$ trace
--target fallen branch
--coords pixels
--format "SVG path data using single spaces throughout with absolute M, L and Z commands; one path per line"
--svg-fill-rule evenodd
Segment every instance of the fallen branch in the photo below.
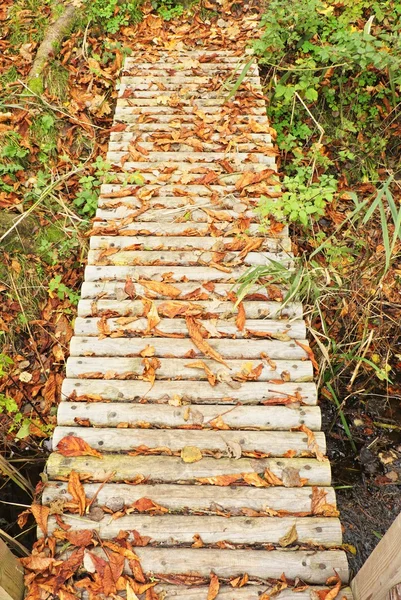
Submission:
M 62 41 L 64 37 L 70 30 L 76 17 L 77 7 L 72 4 L 60 4 L 56 6 L 62 6 L 64 9 L 60 16 L 48 27 L 43 40 L 40 45 L 31 69 L 28 76 L 28 87 L 37 94 L 41 94 L 44 88 L 43 79 L 43 70 L 49 59 L 54 53 L 56 48 Z

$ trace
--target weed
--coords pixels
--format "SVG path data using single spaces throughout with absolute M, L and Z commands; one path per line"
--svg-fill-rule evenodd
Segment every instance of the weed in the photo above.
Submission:
M 78 293 L 66 286 L 62 281 L 62 275 L 57 275 L 49 281 L 49 293 L 52 298 L 54 293 L 57 295 L 60 300 L 68 299 L 72 305 L 77 305 L 80 297 Z
M 88 16 L 103 30 L 107 33 L 113 34 L 117 32 L 121 26 L 125 26 L 131 23 L 136 23 L 140 21 L 142 17 L 139 0 L 120 1 L 118 0 L 91 0 L 87 5 Z
M 319 182 L 309 183 L 312 175 L 311 168 L 305 167 L 297 167 L 297 174 L 293 177 L 285 176 L 283 182 L 284 192 L 281 197 L 273 199 L 263 196 L 259 203 L 257 211 L 261 218 L 263 224 L 270 225 L 270 217 L 274 217 L 275 220 L 281 220 L 288 219 L 306 226 L 310 223 L 310 219 L 315 219 L 324 215 L 326 204 L 332 201 L 337 188 L 337 182 L 333 176 L 322 174 Z

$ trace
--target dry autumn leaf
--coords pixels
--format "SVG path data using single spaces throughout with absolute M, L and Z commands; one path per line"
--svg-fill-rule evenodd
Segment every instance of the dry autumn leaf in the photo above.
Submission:
M 86 498 L 85 493 L 77 472 L 71 471 L 69 476 L 68 485 L 68 493 L 72 496 L 73 502 L 77 505 L 78 511 L 81 516 L 85 513 L 86 503 Z
M 186 446 L 182 448 L 180 455 L 183 462 L 188 463 L 193 463 L 197 462 L 201 460 L 203 456 L 201 451 L 198 447 L 194 446 Z
M 147 280 L 141 280 L 137 282 L 147 289 L 160 295 L 171 298 L 176 298 L 181 295 L 181 290 L 171 284 L 167 283 Z
M 184 366 L 188 368 L 202 369 L 206 372 L 207 379 L 211 386 L 215 386 L 217 381 L 216 375 L 214 374 L 205 362 L 200 360 L 201 361 L 197 361 L 190 363 L 188 363 Z
M 33 515 L 38 526 L 41 530 L 44 535 L 47 536 L 48 528 L 48 519 L 50 512 L 50 508 L 41 504 L 35 504 L 35 503 L 31 505 L 31 511 Z
M 210 582 L 207 596 L 207 600 L 214 600 L 217 598 L 219 591 L 220 586 L 218 578 L 214 573 L 211 573 L 210 578 Z
M 93 448 L 85 441 L 77 436 L 69 435 L 61 439 L 58 443 L 56 449 L 59 453 L 66 457 L 87 456 L 91 456 L 99 458 L 103 458 L 102 454 Z
M 294 543 L 298 540 L 298 533 L 295 524 L 294 524 L 285 535 L 280 538 L 279 541 L 280 546 L 285 547 L 286 547 Z
M 219 353 L 212 348 L 206 341 L 202 336 L 200 328 L 200 324 L 197 320 L 192 317 L 186 316 L 186 322 L 190 338 L 197 347 L 202 352 L 207 356 L 228 367 L 226 362 Z

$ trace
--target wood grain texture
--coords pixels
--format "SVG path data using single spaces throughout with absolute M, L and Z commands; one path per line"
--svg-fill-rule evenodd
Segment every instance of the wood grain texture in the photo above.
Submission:
M 124 505 L 128 506 L 140 499 L 146 497 L 167 508 L 173 513 L 186 511 L 213 513 L 217 510 L 226 511 L 238 516 L 243 508 L 247 508 L 260 512 L 271 510 L 292 513 L 297 512 L 310 514 L 312 510 L 312 491 L 310 487 L 289 488 L 281 487 L 260 488 L 245 486 L 217 487 L 210 485 L 202 485 L 201 491 L 197 486 L 192 485 L 164 484 L 144 484 L 132 485 L 121 483 L 107 483 L 101 487 L 96 483 L 83 483 L 86 497 L 92 498 L 96 495 L 97 501 L 100 506 L 109 504 L 112 499 L 121 500 Z M 71 498 L 68 492 L 66 483 L 59 481 L 50 481 L 45 484 L 42 501 L 46 504 L 58 499 L 67 500 Z M 324 493 L 328 504 L 335 506 L 336 502 L 334 489 L 330 487 L 323 487 L 318 489 L 319 493 Z
M 119 426 L 140 427 L 168 427 L 177 428 L 194 426 L 208 429 L 212 428 L 214 420 L 220 418 L 227 427 L 234 430 L 253 429 L 260 431 L 284 431 L 304 424 L 312 430 L 317 431 L 321 428 L 321 412 L 319 407 L 310 407 L 306 406 L 294 408 L 282 406 L 237 406 L 227 410 L 219 405 L 199 405 L 171 406 L 167 404 L 115 403 L 107 403 L 61 402 L 58 407 L 57 418 L 58 425 L 71 426 L 76 426 L 80 419 L 88 419 L 92 427 L 115 427 Z
M 311 458 L 245 459 L 247 458 L 234 459 L 222 458 L 218 460 L 211 458 L 204 458 L 199 462 L 191 464 L 184 463 L 181 458 L 168 456 L 131 456 L 115 454 L 104 454 L 102 459 L 82 456 L 69 458 L 55 452 L 49 456 L 46 469 L 50 479 L 68 477 L 69 473 L 74 470 L 83 475 L 89 475 L 93 481 L 101 481 L 122 482 L 127 481 L 175 483 L 198 483 L 199 478 L 217 477 L 223 475 L 237 475 L 240 480 L 243 473 L 263 473 L 266 468 L 279 478 L 292 476 L 297 472 L 302 479 L 307 479 L 307 486 L 329 486 L 331 482 L 331 471 L 329 462 L 321 462 Z M 199 486 L 199 495 L 203 489 Z
M 388 600 L 390 591 L 394 587 L 401 583 L 401 554 L 400 550 L 401 536 L 401 513 L 395 520 L 391 526 L 350 584 L 355 600 Z

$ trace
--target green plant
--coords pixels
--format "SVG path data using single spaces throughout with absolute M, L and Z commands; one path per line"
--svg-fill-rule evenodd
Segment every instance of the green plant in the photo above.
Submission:
M 310 168 L 298 167 L 296 175 L 292 177 L 286 175 L 283 180 L 284 193 L 278 198 L 270 198 L 263 195 L 258 205 L 257 212 L 262 220 L 262 224 L 270 224 L 270 217 L 274 217 L 275 220 L 282 220 L 286 219 L 307 226 L 311 219 L 316 219 L 324 215 L 326 204 L 332 201 L 337 188 L 337 182 L 333 176 L 322 174 L 319 182 L 310 182 L 312 174 Z
M 17 173 L 25 168 L 25 159 L 29 153 L 29 149 L 21 145 L 21 136 L 15 132 L 7 132 L 0 142 L 0 191 L 9 192 L 13 192 L 13 182 L 17 181 Z
M 55 292 L 60 300 L 64 300 L 67 297 L 71 304 L 75 305 L 78 303 L 80 295 L 76 292 L 62 283 L 62 279 L 61 275 L 57 275 L 49 281 L 49 292 L 51 296 Z
M 91 19 L 106 32 L 112 34 L 117 32 L 121 26 L 125 26 L 131 23 L 135 23 L 140 21 L 142 17 L 140 6 L 140 0 L 90 0 L 86 5 L 88 17 Z
M 379 180 L 379 164 L 398 169 L 399 141 L 393 135 L 385 120 L 390 110 L 392 119 L 397 119 L 400 110 L 401 68 L 400 20 L 401 8 L 397 3 L 359 0 L 337 4 L 320 0 L 293 0 L 285 4 L 278 0 L 271 0 L 262 19 L 263 35 L 253 44 L 260 63 L 269 70 L 267 93 L 269 97 L 268 113 L 278 132 L 278 145 L 288 154 L 300 149 L 307 153 L 318 135 L 319 147 L 330 144 L 331 161 L 320 165 L 319 173 L 333 166 L 346 168 L 348 177 Z M 287 154 L 285 170 L 294 156 Z

